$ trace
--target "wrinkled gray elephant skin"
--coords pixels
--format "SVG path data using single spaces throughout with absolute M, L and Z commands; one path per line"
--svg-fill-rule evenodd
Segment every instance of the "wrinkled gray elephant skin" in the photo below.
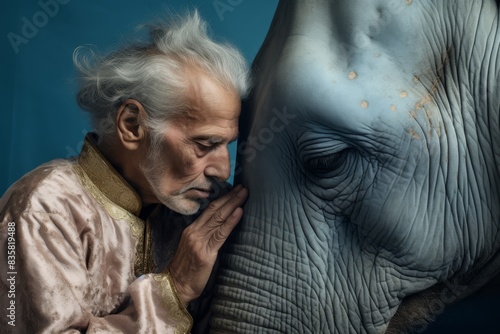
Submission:
M 244 112 L 241 129 L 238 173 L 250 192 L 243 219 L 227 247 L 219 273 L 211 323 L 213 332 L 261 333 L 366 333 L 401 332 L 425 327 L 424 321 L 443 311 L 439 309 L 479 290 L 500 272 L 500 88 L 499 84 L 500 54 L 499 2 L 495 0 L 301 0 L 283 0 L 279 4 L 268 35 L 254 62 L 256 84 Z

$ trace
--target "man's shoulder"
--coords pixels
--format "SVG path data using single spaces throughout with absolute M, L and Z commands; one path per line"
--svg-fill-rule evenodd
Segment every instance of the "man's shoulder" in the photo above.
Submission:
M 75 174 L 73 170 L 74 160 L 68 159 L 55 159 L 39 166 L 27 173 L 19 179 L 8 189 L 4 195 L 6 195 L 10 192 L 18 192 L 20 191 L 24 193 L 32 191 L 37 188 L 45 186 L 48 183 L 53 183 L 64 182 L 64 178 L 70 177 Z
M 63 198 L 68 189 L 74 188 L 77 183 L 77 178 L 73 169 L 75 161 L 71 159 L 56 159 L 43 164 L 34 169 L 26 174 L 9 187 L 0 199 L 0 207 L 3 211 L 13 206 L 19 210 L 37 210 L 41 208 L 32 205 L 39 202 L 50 202 L 54 203 L 54 199 Z

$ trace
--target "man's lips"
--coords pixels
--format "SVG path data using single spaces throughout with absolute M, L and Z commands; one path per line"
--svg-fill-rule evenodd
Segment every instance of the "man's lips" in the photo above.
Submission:
M 211 189 L 201 188 L 191 188 L 186 192 L 192 192 L 196 193 L 196 197 L 205 198 L 206 198 L 210 195 L 211 191 Z

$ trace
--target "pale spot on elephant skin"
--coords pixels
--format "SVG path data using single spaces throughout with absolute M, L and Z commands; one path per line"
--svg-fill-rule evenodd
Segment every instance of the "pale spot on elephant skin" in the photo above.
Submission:
M 348 78 L 349 80 L 353 80 L 357 78 L 358 75 L 357 74 L 355 71 L 351 71 L 350 73 L 349 71 Z
M 416 139 L 420 139 L 420 136 L 417 134 L 413 128 L 410 128 L 409 132 L 412 138 Z
M 397 111 L 397 107 L 395 105 L 391 105 L 390 108 L 392 111 Z
M 408 92 L 406 91 L 401 91 L 400 93 L 400 97 L 403 98 L 409 97 L 408 96 Z
M 423 107 L 424 105 L 432 101 L 432 97 L 429 95 L 425 95 L 420 101 L 415 104 L 415 108 L 418 109 L 424 108 Z
M 407 5 L 411 5 L 413 2 L 413 0 L 405 0 L 405 2 Z
M 425 119 L 427 120 L 429 127 L 429 131 L 433 131 L 432 130 L 434 126 L 432 119 L 432 111 L 429 109 L 425 108 L 425 105 L 433 101 L 431 95 L 426 95 L 419 101 L 415 103 L 415 108 L 410 111 L 409 110 L 409 115 L 412 119 L 416 119 L 419 113 L 422 114 L 425 109 Z
M 432 137 L 433 130 L 434 128 L 432 118 L 432 114 L 430 110 L 426 110 L 426 114 L 427 120 L 429 124 L 428 136 L 429 138 Z
M 363 102 L 362 100 L 360 104 L 362 108 L 367 108 L 368 106 L 368 102 L 364 100 Z

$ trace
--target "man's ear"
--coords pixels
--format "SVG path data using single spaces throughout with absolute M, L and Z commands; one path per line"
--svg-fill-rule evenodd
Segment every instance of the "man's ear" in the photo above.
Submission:
M 141 142 L 145 137 L 146 133 L 144 128 L 140 121 L 146 117 L 145 111 L 141 103 L 133 99 L 126 99 L 119 107 L 116 112 L 115 124 L 118 137 L 123 146 L 129 150 L 137 150 Z

